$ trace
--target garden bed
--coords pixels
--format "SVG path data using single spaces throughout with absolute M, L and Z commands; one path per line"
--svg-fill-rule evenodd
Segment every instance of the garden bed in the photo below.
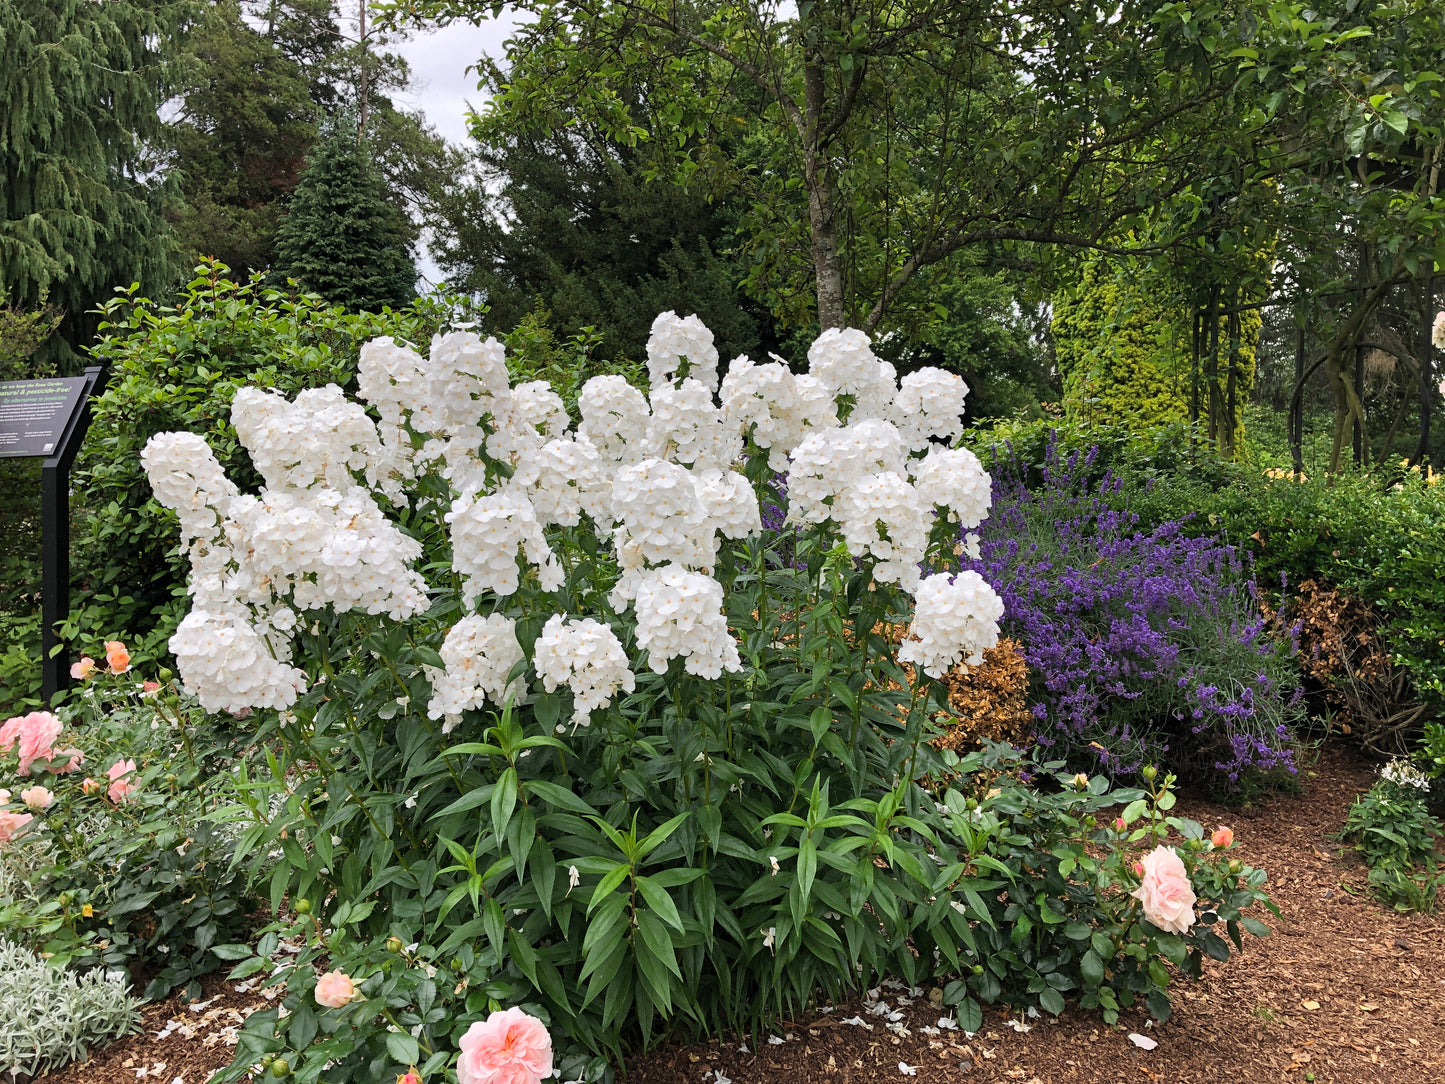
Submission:
M 639 1084 L 717 1084 L 717 1071 L 735 1084 L 990 1081 L 1053 1084 L 1142 1081 L 1218 1084 L 1282 1080 L 1329 1084 L 1387 1080 L 1400 1084 L 1440 1080 L 1445 1073 L 1445 924 L 1437 917 L 1388 913 L 1365 894 L 1365 872 L 1332 842 L 1353 799 L 1373 782 L 1374 768 L 1344 748 L 1332 747 L 1307 773 L 1304 795 L 1269 799 L 1243 810 L 1223 808 L 1186 796 L 1180 812 L 1208 824 L 1232 825 L 1247 861 L 1268 869 L 1272 896 L 1284 914 L 1271 939 L 1248 942 L 1244 954 L 1223 965 L 1208 961 L 1203 982 L 1178 981 L 1170 1023 L 1150 1026 L 1142 1012 L 1127 1013 L 1119 1029 L 1106 1028 L 1095 1015 L 1071 1010 L 1059 1021 L 1030 1019 L 1027 1033 L 1011 1028 L 1018 1014 L 989 1013 L 982 1032 L 971 1040 L 959 1032 L 923 1033 L 943 1015 L 923 995 L 906 1007 L 897 1003 L 904 990 L 882 989 L 878 997 L 904 1012 L 911 1035 L 897 1040 L 858 1002 L 794 1021 L 774 1033 L 785 1042 L 770 1045 L 768 1036 L 670 1047 L 629 1063 L 629 1078 Z M 232 1057 L 224 1036 L 206 1040 L 266 1001 L 214 976 L 206 985 L 206 998 L 221 997 L 196 1014 L 175 998 L 148 1007 L 144 1033 L 97 1052 L 90 1061 L 43 1077 L 45 1084 L 135 1084 L 136 1080 L 198 1084 Z M 1155 1038 L 1156 1050 L 1137 1049 L 1126 1036 L 1131 1030 Z M 159 1039 L 169 1020 L 182 1020 L 196 1030 L 172 1029 Z M 874 1024 L 871 1030 L 843 1022 L 857 1015 Z M 899 1062 L 917 1069 L 911 1078 L 900 1071 Z

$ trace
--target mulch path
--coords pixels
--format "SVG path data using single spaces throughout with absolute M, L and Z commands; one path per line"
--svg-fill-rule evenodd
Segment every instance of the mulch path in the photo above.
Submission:
M 1178 811 L 1207 825 L 1229 824 L 1250 863 L 1269 870 L 1271 895 L 1284 914 L 1270 939 L 1246 939 L 1245 952 L 1226 963 L 1207 962 L 1202 981 L 1176 980 L 1173 1017 L 1166 1025 L 1152 1025 L 1141 1011 L 1128 1014 L 1112 1029 L 1088 1012 L 1069 1011 L 1060 1019 L 1021 1020 L 1015 1013 L 990 1013 L 977 1037 L 935 1028 L 941 1013 L 923 993 L 906 1006 L 897 999 L 908 991 L 884 987 L 877 996 L 905 1014 L 907 1036 L 892 1034 L 858 1002 L 789 1022 L 757 1044 L 737 1038 L 665 1048 L 628 1062 L 628 1084 L 938 1084 L 942 1082 L 1048 1084 L 1251 1084 L 1262 1082 L 1433 1084 L 1445 1080 L 1445 923 L 1438 917 L 1397 915 L 1374 902 L 1365 890 L 1365 870 L 1327 837 L 1341 828 L 1349 804 L 1373 781 L 1374 767 L 1343 747 L 1330 747 L 1305 777 L 1306 794 L 1273 798 L 1240 810 L 1182 797 Z M 229 1062 L 232 1051 L 220 1030 L 266 1002 L 212 975 L 205 998 L 217 998 L 197 1014 L 176 998 L 147 1007 L 144 1032 L 96 1052 L 90 1060 L 46 1076 L 47 1084 L 203 1084 L 211 1071 Z M 1159 1045 L 1148 1052 L 1130 1044 L 1129 1031 L 1151 1036 Z M 844 1023 L 860 1013 L 873 1027 Z M 171 1020 L 183 1021 L 189 1028 L 166 1028 Z

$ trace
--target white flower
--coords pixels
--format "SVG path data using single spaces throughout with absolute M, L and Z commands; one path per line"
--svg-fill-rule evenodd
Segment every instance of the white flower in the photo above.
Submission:
M 1435 348 L 1445 352 L 1445 311 L 1440 311 L 1434 321 L 1432 331 L 1432 342 Z M 1442 394 L 1445 394 L 1445 381 L 1442 381 Z
M 711 467 L 728 469 L 741 454 L 743 441 L 736 428 L 728 425 L 721 410 L 713 404 L 711 391 L 697 380 L 689 378 L 676 385 L 663 383 L 654 387 L 650 399 L 651 412 L 646 439 L 648 454 L 676 463 L 700 469 Z
M 680 318 L 672 311 L 661 313 L 654 321 L 647 345 L 649 380 L 654 389 L 670 382 L 685 362 L 687 368 L 682 376 L 699 381 L 710 393 L 718 388 L 718 355 L 711 332 L 696 315 Z
M 614 538 L 619 559 L 623 569 L 636 569 L 673 562 L 694 569 L 711 569 L 716 550 L 715 532 L 692 476 L 685 468 L 651 457 L 618 473 L 613 483 L 612 500 L 613 515 L 622 523 Z M 613 594 L 621 600 L 631 596 L 631 580 L 627 580 Z
M 524 655 L 516 637 L 515 622 L 499 614 L 487 616 L 473 615 L 463 618 L 447 632 L 440 653 L 446 669 L 433 675 L 433 693 L 428 706 L 428 717 L 434 719 L 457 716 L 466 709 L 481 708 L 487 699 L 500 708 L 510 695 L 519 703 L 524 699 L 525 686 L 521 677 L 508 684 L 507 676 Z
M 924 505 L 916 490 L 895 472 L 887 471 L 865 475 L 851 484 L 835 507 L 835 518 L 840 521 L 844 538 L 850 553 L 857 558 L 869 554 L 878 561 L 872 572 L 876 581 L 900 584 L 906 590 L 912 590 L 919 581 L 919 564 L 925 556 L 928 534 Z
M 591 712 L 610 703 L 619 688 L 631 693 L 635 687 L 635 678 L 621 643 L 611 628 L 591 618 L 564 622 L 563 616 L 554 614 L 547 622 L 535 646 L 534 663 L 538 676 L 547 692 L 552 692 L 560 685 L 567 685 L 573 692 L 574 705 L 573 722 L 580 727 L 589 725 Z
M 568 893 L 579 886 L 581 879 L 578 867 L 574 866 L 568 866 Z
M 271 490 L 306 490 L 316 487 L 345 491 L 356 485 L 357 475 L 364 475 L 372 486 L 379 482 L 378 471 L 383 459 L 381 442 L 376 427 L 360 404 L 348 401 L 339 387 L 332 384 L 302 391 L 291 402 L 276 392 L 249 386 L 240 388 L 233 398 L 230 420 L 254 464 Z
M 194 609 L 186 615 L 167 644 L 176 659 L 186 691 L 197 696 L 205 710 L 236 712 L 258 707 L 288 709 L 307 685 L 304 672 L 289 665 L 289 642 L 275 637 L 268 641 L 237 607 L 225 613 Z
M 774 948 L 776 932 L 776 928 L 769 926 L 763 933 L 763 945 L 770 950 Z M 781 1038 L 776 1042 L 781 1043 Z
M 776 856 L 770 855 L 768 859 L 771 868 L 771 872 L 770 876 L 775 876 L 780 870 L 780 865 Z
M 520 384 L 512 389 L 515 416 L 522 422 L 531 426 L 543 437 L 554 438 L 562 436 L 568 428 L 570 421 L 564 402 L 545 379 Z
M 620 375 L 605 375 L 591 378 L 585 383 L 579 396 L 578 405 L 582 420 L 577 431 L 591 443 L 602 458 L 616 464 L 636 463 L 647 457 L 647 440 L 650 412 L 647 400 Z
M 853 397 L 855 404 L 848 420 L 856 421 L 868 418 L 892 419 L 894 412 L 892 405 L 897 389 L 894 380 L 896 372 L 891 364 L 879 360 L 873 353 L 866 333 L 856 329 L 831 328 L 823 332 L 814 342 L 808 352 L 809 374 L 820 382 L 835 397 L 847 395 Z
M 723 593 L 721 585 L 710 577 L 686 570 L 676 565 L 669 565 L 641 577 L 636 590 L 637 641 L 649 654 L 649 664 L 655 673 L 666 673 L 669 659 L 680 656 L 685 658 L 687 672 L 711 679 L 719 678 L 724 670 L 738 672 L 742 670 L 741 660 L 722 611 Z
M 916 590 L 914 616 L 908 635 L 898 652 L 899 660 L 920 666 L 926 674 L 939 679 L 962 658 L 972 665 L 981 664 L 983 651 L 998 643 L 998 622 L 1004 611 L 1003 603 L 991 586 L 974 571 L 965 571 L 952 578 L 943 573 L 923 577 Z
M 580 522 L 580 513 L 586 512 L 593 522 L 605 529 L 612 521 L 612 464 L 606 463 L 586 438 L 576 440 L 559 438 L 548 441 L 530 458 L 527 473 L 515 475 L 508 488 L 518 485 L 530 500 L 539 523 L 575 526 Z
M 755 445 L 769 452 L 769 467 L 777 473 L 787 470 L 787 457 L 812 430 L 837 426 L 835 405 L 828 389 L 815 378 L 795 376 L 781 360 L 757 365 L 744 355 L 732 360 L 722 386 L 722 410 L 728 424 L 752 440 Z
M 951 449 L 933 448 L 922 460 L 909 463 L 915 487 L 928 504 L 947 508 L 965 529 L 978 527 L 987 516 L 991 506 L 991 479 L 974 453 L 966 449 Z
M 1429 777 L 1412 765 L 1407 759 L 1392 759 L 1380 772 L 1381 779 L 1402 787 L 1407 786 L 1416 788 L 1422 793 L 1429 792 Z
M 934 367 L 924 367 L 902 378 L 895 402 L 900 430 L 912 451 L 921 451 L 929 446 L 931 438 L 951 442 L 963 432 L 964 401 L 969 389 L 960 376 Z
M 742 539 L 759 533 L 762 529 L 759 505 L 756 494 L 744 476 L 733 470 L 710 469 L 693 473 L 693 479 L 698 496 L 705 510 L 711 529 L 730 539 Z
M 867 419 L 841 428 L 824 429 L 810 435 L 799 444 L 792 456 L 788 480 L 788 523 L 821 523 L 834 516 L 835 500 L 866 474 L 890 471 L 900 476 L 906 475 L 905 449 L 895 426 L 879 419 Z
M 490 495 L 464 494 L 454 501 L 445 519 L 449 523 L 454 568 L 464 576 L 463 596 L 470 603 L 484 591 L 492 591 L 501 597 L 515 593 L 519 585 L 518 561 L 519 549 L 527 561 L 537 565 L 540 583 L 545 590 L 556 590 L 563 582 L 562 570 L 548 544 L 530 500 L 513 490 Z

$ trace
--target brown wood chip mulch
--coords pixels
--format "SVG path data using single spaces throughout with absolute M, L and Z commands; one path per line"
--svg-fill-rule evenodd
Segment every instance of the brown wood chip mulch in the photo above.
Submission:
M 1173 991 L 1174 1015 L 1166 1025 L 1151 1025 L 1140 1011 L 1127 1014 L 1116 1029 L 1107 1027 L 1094 1015 L 1070 1009 L 1060 1020 L 1029 1019 L 1026 1033 L 1011 1028 L 1018 1014 L 990 1013 L 976 1038 L 945 1030 L 927 1035 L 942 1013 L 923 996 L 905 1008 L 909 1035 L 899 1038 L 876 1022 L 871 1030 L 843 1022 L 861 1012 L 860 1002 L 801 1018 L 777 1029 L 778 1045 L 735 1038 L 666 1048 L 628 1062 L 629 1084 L 938 1084 L 942 1082 L 1046 1084 L 1250 1084 L 1258 1082 L 1433 1084 L 1445 1083 L 1445 922 L 1439 917 L 1397 915 L 1374 902 L 1365 891 L 1365 871 L 1327 837 L 1340 829 L 1349 805 L 1373 780 L 1374 768 L 1345 749 L 1331 747 L 1305 776 L 1306 794 L 1273 798 L 1241 811 L 1183 798 L 1178 811 L 1207 825 L 1230 824 L 1250 863 L 1269 870 L 1272 896 L 1285 916 L 1269 939 L 1246 939 L 1244 954 L 1224 963 L 1208 961 L 1202 982 L 1177 979 Z M 90 1061 L 38 1078 L 47 1084 L 203 1084 L 211 1071 L 229 1062 L 233 1048 L 214 1035 L 263 1001 L 214 975 L 206 985 L 206 998 L 217 998 L 197 1014 L 176 998 L 146 1007 L 145 1031 L 94 1053 Z M 1130 1044 L 1129 1031 L 1152 1037 L 1159 1046 L 1147 1051 Z M 183 1020 L 195 1030 L 189 1037 L 176 1028 L 157 1038 L 170 1020 Z M 881 997 L 895 1006 L 901 990 L 884 990 Z

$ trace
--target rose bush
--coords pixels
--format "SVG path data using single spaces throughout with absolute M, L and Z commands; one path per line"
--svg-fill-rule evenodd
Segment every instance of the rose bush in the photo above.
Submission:
M 233 426 L 265 486 L 243 494 L 196 436 L 160 433 L 142 455 L 158 499 L 180 517 L 193 605 L 170 643 L 187 687 L 211 710 L 237 714 L 266 757 L 259 770 L 238 764 L 232 821 L 279 918 L 255 944 L 218 945 L 240 977 L 266 971 L 287 997 L 246 1024 L 230 1077 L 279 1058 L 302 1079 L 388 1079 L 412 1064 L 425 1076 L 447 1066 L 476 1022 L 501 1009 L 526 1009 L 566 1040 L 560 1067 L 573 1077 L 671 1030 L 742 1029 L 894 974 L 914 983 L 940 977 L 962 1022 L 981 1022 L 983 1002 L 1036 1003 L 1057 1014 L 1067 994 L 1110 1015 L 1139 1000 L 1167 1015 L 1165 959 L 1197 972 L 1201 960 L 1259 925 L 1241 913 L 1262 898 L 1263 872 L 1216 860 L 1200 825 L 1168 819 L 1169 788 L 1118 792 L 999 747 L 961 759 L 928 743 L 946 669 L 996 643 L 1000 600 L 979 576 L 959 573 L 955 539 L 987 516 L 990 486 L 976 457 L 943 446 L 958 437 L 966 388 L 956 376 L 928 369 L 899 380 L 858 331 L 827 331 L 811 348 L 807 375 L 736 359 L 721 380 L 707 329 L 664 313 L 648 346 L 650 392 L 605 375 L 582 386 L 575 429 L 560 397 L 536 381 L 512 387 L 501 345 L 463 332 L 435 338 L 428 356 L 385 338 L 362 349 L 356 403 L 332 387 L 284 397 L 245 387 L 233 399 Z M 1188 840 L 1183 859 L 1204 911 L 1182 937 L 1151 923 L 1134 898 L 1125 850 L 1175 831 Z M 792 527 L 785 560 L 760 527 L 760 506 L 778 507 Z M 1101 829 L 1097 814 L 1123 802 L 1122 828 Z M 275 967 L 281 937 L 305 942 Z M 885 630 L 909 626 L 898 654 Z M 357 996 L 334 997 L 338 971 Z

